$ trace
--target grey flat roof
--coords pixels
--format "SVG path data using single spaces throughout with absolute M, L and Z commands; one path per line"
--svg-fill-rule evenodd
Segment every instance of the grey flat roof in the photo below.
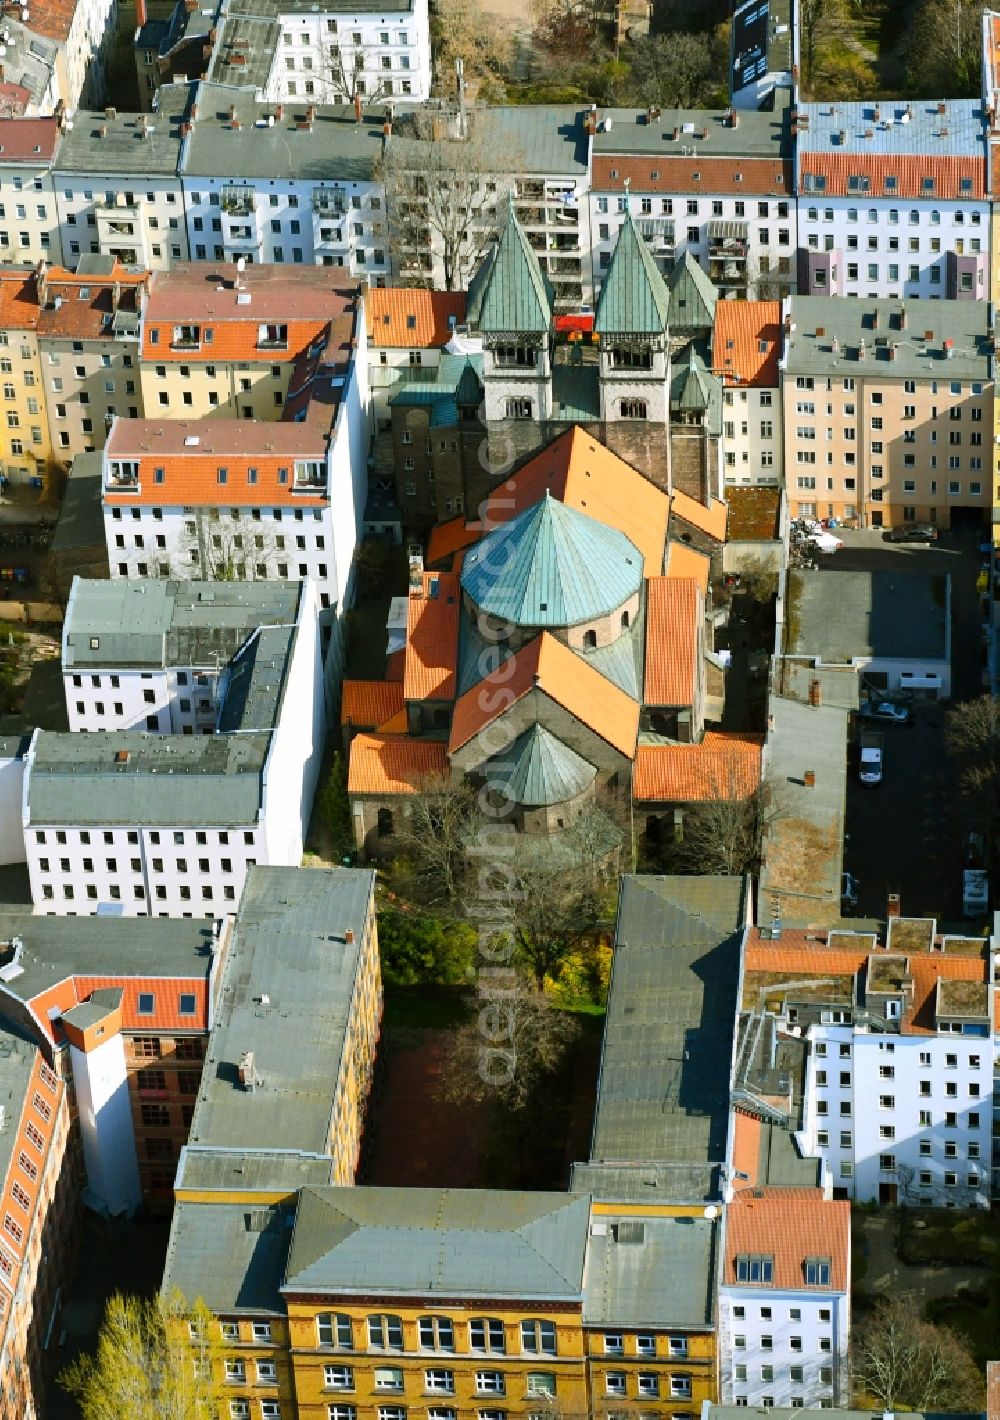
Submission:
M 939 100 L 886 100 L 858 102 L 845 102 L 839 99 L 835 102 L 797 104 L 798 115 L 807 117 L 809 123 L 798 125 L 797 148 L 799 153 L 854 153 L 864 155 L 910 155 L 940 157 L 985 157 L 986 119 L 982 99 L 944 99 L 945 114 L 939 113 Z
M 33 763 L 29 772 L 28 800 L 29 820 L 34 826 L 79 824 L 247 826 L 256 823 L 262 795 L 262 777 L 270 742 L 269 734 L 165 736 L 126 731 L 79 734 L 40 731 L 36 737 Z
M 610 130 L 598 131 L 593 140 L 594 156 L 634 154 L 685 157 L 687 148 L 704 157 L 731 157 L 792 158 L 789 116 L 790 92 L 777 91 L 774 111 L 740 110 L 736 127 L 729 121 L 730 109 L 662 109 L 658 120 L 648 121 L 646 109 L 599 109 L 599 119 L 612 121 Z M 706 138 L 695 137 L 695 131 L 707 131 Z M 675 129 L 681 130 L 678 139 L 673 138 Z
M 227 1192 L 260 1190 L 265 1192 L 294 1191 L 301 1187 L 329 1185 L 332 1181 L 333 1161 L 332 1156 L 272 1149 L 234 1148 L 216 1149 L 209 1146 L 186 1145 L 182 1148 L 175 1180 L 175 1191 L 190 1190 Z
M 744 885 L 739 878 L 627 876 L 621 882 L 613 972 L 604 1039 L 590 1163 L 629 1164 L 667 1162 L 701 1166 L 707 1188 L 712 1180 L 712 1166 L 724 1161 L 728 1121 L 730 1064 L 737 1000 L 740 943 L 743 929 Z
M 758 897 L 758 923 L 770 923 L 775 912 L 787 926 L 836 925 L 840 919 L 840 898 L 846 794 L 848 710 L 834 705 L 811 706 L 772 694 L 769 701 L 769 730 L 764 752 L 765 769 L 777 796 L 779 811 L 766 836 Z M 807 787 L 804 776 L 811 769 L 815 782 Z
M 98 916 L 63 917 L 32 914 L 30 907 L 20 910 L 7 908 L 0 912 L 0 966 L 7 966 L 14 958 L 12 939 L 19 938 L 23 946 L 17 959 L 22 971 L 0 983 L 0 1003 L 6 995 L 29 1001 L 72 975 L 206 978 L 211 968 L 213 935 L 212 923 L 200 919 L 124 918 Z
M 305 124 L 308 102 L 288 99 L 283 104 L 283 118 L 276 118 L 277 105 L 257 100 L 253 89 L 237 89 L 206 81 L 199 86 L 197 117 L 188 140 L 182 170 L 185 177 L 202 176 L 217 178 L 234 173 L 233 181 L 256 178 L 293 177 L 320 182 L 370 182 L 382 151 L 384 110 L 371 109 L 358 124 L 351 106 L 317 105 L 311 130 Z M 235 130 L 229 117 L 233 105 L 241 126 Z
M 707 1203 L 719 1198 L 722 1187 L 722 1161 L 713 1165 L 660 1162 L 636 1165 L 576 1163 L 571 1168 L 570 1186 L 572 1190 L 590 1193 L 595 1200 L 618 1203 L 629 1202 Z
M 296 635 L 296 627 L 287 625 L 261 627 L 238 654 L 225 673 L 218 723 L 218 732 L 271 730 L 277 724 L 288 664 Z
M 63 669 L 107 667 L 190 668 L 219 666 L 229 660 L 260 625 L 295 623 L 302 583 L 267 581 L 244 582 L 125 579 L 107 580 L 76 578 L 67 611 L 63 647 Z
M 554 180 L 584 178 L 588 173 L 587 138 L 584 128 L 585 110 L 572 106 L 548 105 L 477 107 L 470 111 L 470 134 L 482 161 L 482 154 L 491 162 L 495 153 L 496 171 L 501 174 L 536 174 Z M 433 141 L 428 132 L 426 137 L 417 137 L 417 122 L 421 131 L 430 124 L 430 112 L 416 109 L 401 110 L 396 106 L 391 144 L 404 147 L 418 166 L 420 149 Z M 448 139 L 455 149 L 461 151 L 461 142 Z M 531 205 L 529 196 L 517 200 Z
M 821 704 L 830 704 L 853 710 L 858 709 L 860 697 L 860 680 L 854 668 L 831 667 L 817 664 L 814 658 L 806 657 L 795 659 L 787 655 L 780 660 L 778 668 L 779 692 L 784 697 L 806 703 L 817 686 Z
M 789 630 L 788 654 L 813 656 L 825 663 L 850 663 L 854 657 L 943 661 L 948 654 L 947 575 L 915 572 L 877 571 L 805 571 L 796 569 L 789 573 L 788 594 L 790 614 L 785 623 Z
M 76 110 L 62 136 L 52 170 L 55 175 L 99 173 L 117 177 L 134 176 L 138 188 L 144 175 L 170 176 L 176 173 L 183 138 L 180 129 L 187 115 L 194 92 L 195 84 L 169 84 L 159 90 L 158 112 L 144 116 L 128 112 L 117 113 L 111 119 L 102 111 Z
M 362 944 L 374 889 L 374 873 L 366 870 L 257 867 L 249 871 L 222 977 L 218 1019 L 211 1036 L 188 1141 L 218 1147 L 285 1149 L 322 1153 L 328 1149 L 331 1116 Z M 260 1085 L 251 1091 L 241 1087 L 237 1076 L 240 1057 L 252 1050 Z M 348 928 L 353 932 L 353 942 L 344 941 Z
M 162 1286 L 164 1294 L 178 1289 L 189 1301 L 201 1297 L 212 1311 L 223 1315 L 236 1312 L 286 1313 L 279 1290 L 284 1273 L 295 1215 L 292 1206 L 255 1208 L 246 1204 L 175 1202 Z
M 51 546 L 54 552 L 100 549 L 106 561 L 106 544 L 104 530 L 102 502 L 103 480 L 103 455 L 101 451 L 77 454 L 73 460 Z
M 988 302 L 962 300 L 841 298 L 810 296 L 791 296 L 790 308 L 793 331 L 786 339 L 784 368 L 790 376 L 845 376 L 875 381 L 910 379 L 986 382 L 992 378 L 992 353 L 989 348 Z M 862 340 L 865 348 L 865 359 L 858 359 Z M 952 341 L 949 356 L 944 341 Z
M 591 1202 L 587 1195 L 486 1190 L 363 1187 L 304 1189 L 300 1194 L 284 1290 L 328 1290 L 336 1293 L 419 1294 L 572 1300 L 581 1299 Z
M 702 1218 L 645 1216 L 634 1220 L 624 1209 L 621 1216 L 601 1216 L 592 1223 L 588 1252 L 583 1321 L 590 1325 L 706 1327 L 712 1324 L 717 1222 Z

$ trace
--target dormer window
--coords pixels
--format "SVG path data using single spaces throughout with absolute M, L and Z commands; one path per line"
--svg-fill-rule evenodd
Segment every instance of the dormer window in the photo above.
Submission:
M 831 1266 L 829 1258 L 814 1257 L 806 1260 L 804 1266 L 806 1286 L 814 1287 L 830 1287 Z
M 736 1263 L 736 1278 L 737 1282 L 759 1285 L 773 1283 L 773 1256 L 757 1254 L 742 1254 L 737 1256 Z
M 288 343 L 288 329 L 286 324 L 260 324 L 258 328 L 258 347 L 285 349 Z
M 173 327 L 172 348 L 195 349 L 200 348 L 201 340 L 200 325 L 177 325 Z

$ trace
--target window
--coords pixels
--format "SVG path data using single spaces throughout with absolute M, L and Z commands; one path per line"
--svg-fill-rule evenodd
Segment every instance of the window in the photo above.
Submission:
M 425 1390 L 435 1394 L 455 1394 L 454 1372 L 449 1369 L 435 1368 L 426 1370 L 424 1374 Z
M 521 1321 L 521 1351 L 526 1354 L 556 1354 L 556 1338 L 555 1325 L 552 1321 L 532 1320 Z
M 617 1371 L 610 1371 L 606 1373 L 606 1393 L 610 1395 L 619 1396 L 624 1396 L 626 1393 L 626 1376 L 625 1372 Z
M 737 1281 L 747 1283 L 771 1283 L 773 1279 L 773 1258 L 768 1255 L 744 1255 L 737 1256 Z
M 526 1386 L 528 1396 L 545 1396 L 554 1397 L 556 1393 L 556 1378 L 554 1373 L 546 1372 L 528 1372 Z
M 372 1314 L 367 1319 L 369 1346 L 373 1349 L 386 1350 L 402 1350 L 403 1346 L 402 1322 L 398 1315 L 380 1314 Z
M 657 1373 L 639 1371 L 637 1379 L 637 1389 L 639 1397 L 655 1398 L 659 1396 L 659 1378 Z
M 403 1371 L 397 1367 L 375 1367 L 374 1372 L 374 1386 L 377 1391 L 401 1391 L 403 1387 Z
M 431 1316 L 425 1316 L 418 1319 L 418 1330 L 419 1346 L 423 1349 L 454 1351 L 454 1341 L 453 1324 L 450 1318 Z
M 691 1377 L 687 1375 L 671 1374 L 669 1378 L 670 1382 L 670 1395 L 674 1398 L 690 1398 L 692 1393 L 692 1386 Z
M 807 1286 L 821 1286 L 825 1287 L 830 1285 L 830 1258 L 811 1258 L 806 1260 L 805 1267 L 805 1281 Z
M 475 1372 L 475 1383 L 477 1394 L 492 1394 L 501 1395 L 505 1394 L 505 1379 L 502 1372 L 491 1370 L 481 1370 Z
M 327 1413 L 328 1420 L 356 1420 L 356 1407 L 352 1405 L 334 1404 L 328 1406 Z
M 609 1355 L 622 1355 L 624 1352 L 623 1337 L 622 1333 L 617 1332 L 615 1333 L 605 1333 L 603 1338 L 604 1354 Z
M 503 1324 L 497 1316 L 474 1316 L 469 1323 L 469 1345 L 471 1350 L 495 1350 L 500 1353 L 507 1352 L 507 1343 L 504 1334 Z M 604 1343 L 605 1353 L 608 1349 L 608 1336 L 605 1334 Z

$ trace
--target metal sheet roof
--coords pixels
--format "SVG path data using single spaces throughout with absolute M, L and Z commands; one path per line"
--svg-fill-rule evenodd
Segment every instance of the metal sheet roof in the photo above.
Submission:
M 633 334 L 663 335 L 669 323 L 670 295 L 666 284 L 646 243 L 638 234 L 633 217 L 629 212 L 620 229 L 608 271 L 602 284 L 593 328 L 600 334 L 624 333 Z
M 254 1209 L 246 1204 L 175 1202 L 162 1286 L 164 1292 L 179 1290 L 187 1299 L 201 1298 L 213 1312 L 227 1314 L 238 1312 L 285 1314 L 280 1288 L 292 1235 L 294 1212 L 290 1206 Z
M 686 249 L 673 268 L 668 279 L 670 295 L 670 325 L 672 334 L 708 332 L 713 328 L 718 294 L 717 289 L 691 253 Z
M 715 1246 L 718 1222 L 703 1218 L 646 1216 L 631 1220 L 623 1209 L 622 1216 L 603 1216 L 593 1222 L 589 1246 L 584 1311 L 584 1324 L 624 1327 L 708 1327 L 713 1320 Z
M 507 220 L 499 241 L 487 255 L 469 290 L 469 315 L 481 331 L 489 333 L 548 333 L 552 322 L 553 290 L 516 216 L 511 198 Z
M 578 1300 L 582 1297 L 590 1202 L 586 1195 L 480 1190 L 333 1187 L 301 1191 L 284 1292 L 323 1290 L 387 1294 L 503 1297 Z
M 463 590 L 480 609 L 524 627 L 569 627 L 602 617 L 621 607 L 640 590 L 644 563 L 640 553 L 624 534 L 555 499 L 547 489 L 544 498 L 490 534 L 466 554 L 461 578 Z
M 559 804 L 580 794 L 593 782 L 596 776 L 596 768 L 538 723 L 520 735 L 501 755 L 489 761 L 483 771 L 492 787 L 503 788 L 510 801 L 529 807 Z
M 880 101 L 798 103 L 797 152 L 801 155 L 817 153 L 838 153 L 948 157 L 978 157 L 985 160 L 986 118 L 982 99 L 906 100 L 889 99 Z

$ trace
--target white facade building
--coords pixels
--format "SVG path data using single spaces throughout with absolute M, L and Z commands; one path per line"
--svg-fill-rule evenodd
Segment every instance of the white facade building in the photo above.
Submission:
M 779 360 L 781 352 L 781 306 L 779 302 L 717 301 L 712 339 L 712 367 L 724 385 L 722 443 L 725 484 L 733 486 L 780 485 L 783 480 L 783 432 Z
M 52 734 L 36 731 L 27 757 L 22 818 L 32 897 L 37 911 L 69 916 L 107 910 L 129 915 L 221 917 L 238 902 L 248 867 L 255 863 L 293 865 L 299 864 L 324 742 L 325 706 L 315 587 L 304 582 L 293 624 L 258 626 L 227 663 L 219 679 L 216 734 L 151 734 L 125 730 L 79 734 Z M 156 710 L 162 723 L 165 706 Z
M 51 167 L 60 139 L 60 120 L 53 116 L 30 119 L 0 119 L 0 263 L 60 262 L 62 258 L 51 176 Z
M 367 102 L 397 99 L 416 102 L 428 99 L 431 86 L 431 51 L 427 0 L 392 0 L 378 10 L 352 9 L 348 0 L 344 5 L 295 3 L 275 0 L 281 32 L 264 88 L 267 100 L 310 99 L 324 103 L 351 103 L 357 95 Z M 228 7 L 230 16 L 239 16 L 241 10 L 259 9 L 252 0 Z M 221 28 L 221 42 L 226 43 L 225 22 Z
M 981 100 L 800 104 L 796 150 L 800 258 L 799 291 L 812 295 L 983 300 L 989 297 L 990 204 L 986 190 L 985 113 Z

